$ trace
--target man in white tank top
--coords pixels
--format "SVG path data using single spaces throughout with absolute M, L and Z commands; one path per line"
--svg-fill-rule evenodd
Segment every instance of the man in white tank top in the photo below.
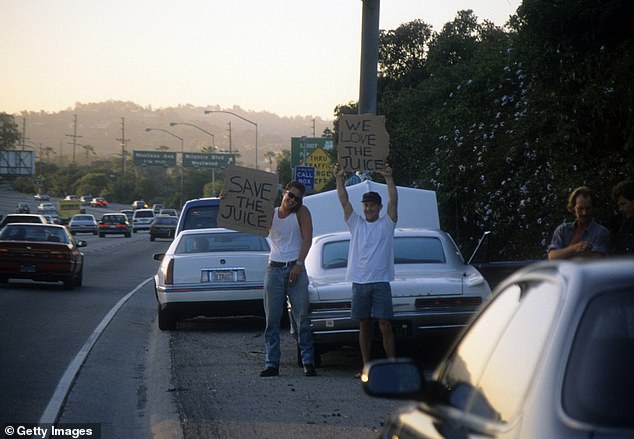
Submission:
M 372 342 L 372 319 L 378 319 L 383 341 L 383 347 L 388 358 L 395 358 L 395 344 L 391 321 L 393 314 L 390 283 L 394 278 L 394 260 L 393 237 L 397 219 L 398 195 L 390 167 L 388 163 L 380 173 L 385 177 L 389 197 L 386 215 L 379 216 L 382 206 L 381 196 L 376 192 L 366 192 L 362 198 L 364 217 L 357 214 L 350 203 L 344 181 L 344 171 L 338 163 L 334 170 L 336 181 L 337 193 L 344 212 L 344 219 L 351 233 L 351 239 L 349 247 L 346 279 L 352 281 L 352 303 L 351 318 L 359 321 L 359 343 L 364 365 L 369 362 Z
M 286 186 L 280 206 L 274 210 L 273 220 L 269 233 L 271 248 L 264 284 L 264 304 L 266 320 L 265 338 L 266 366 L 259 376 L 268 377 L 279 375 L 280 351 L 280 327 L 287 297 L 291 305 L 291 317 L 296 328 L 298 345 L 300 349 L 305 376 L 315 376 L 314 359 L 314 349 L 308 316 L 309 305 L 308 280 L 304 262 L 312 243 L 312 220 L 310 212 L 301 202 L 306 188 L 300 182 L 292 181 Z

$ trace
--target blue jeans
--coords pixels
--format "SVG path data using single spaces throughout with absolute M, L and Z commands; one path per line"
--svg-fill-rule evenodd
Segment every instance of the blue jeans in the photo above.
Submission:
M 296 327 L 298 343 L 304 365 L 314 364 L 314 349 L 312 335 L 308 318 L 309 303 L 308 286 L 308 278 L 306 272 L 303 268 L 294 283 L 289 282 L 288 275 L 293 266 L 285 267 L 273 267 L 269 265 L 266 271 L 264 283 L 264 307 L 266 319 L 265 339 L 266 359 L 266 367 L 279 367 L 281 354 L 280 349 L 280 332 L 282 313 L 286 311 L 286 300 L 287 296 L 291 306 L 291 316 Z

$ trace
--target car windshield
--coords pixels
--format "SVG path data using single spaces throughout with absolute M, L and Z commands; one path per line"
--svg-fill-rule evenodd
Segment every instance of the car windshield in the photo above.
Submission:
M 183 236 L 176 249 L 176 254 L 204 252 L 220 252 L 227 253 L 229 252 L 256 251 L 269 252 L 269 245 L 264 237 L 240 232 L 228 232 L 226 233 L 198 234 Z
M 395 264 L 445 263 L 446 259 L 442 243 L 439 238 L 431 237 L 396 237 L 394 240 L 394 250 Z M 322 255 L 322 268 L 327 269 L 341 268 L 347 266 L 349 244 L 349 240 L 343 240 L 328 243 L 324 245 Z
M 573 346 L 567 368 L 563 392 L 564 409 L 570 416 L 583 422 L 614 427 L 626 427 L 630 428 L 634 426 L 634 407 L 632 403 L 634 392 L 634 376 L 631 371 L 634 360 L 634 292 L 630 289 L 610 291 L 598 296 L 589 303 L 583 315 Z
M 182 230 L 198 229 L 205 228 L 213 228 L 218 227 L 217 222 L 217 218 L 219 206 L 195 206 L 187 210 Z

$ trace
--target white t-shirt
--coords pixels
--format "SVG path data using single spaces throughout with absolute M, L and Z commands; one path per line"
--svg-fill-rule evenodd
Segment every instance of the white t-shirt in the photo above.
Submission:
M 347 222 L 351 235 L 346 275 L 346 279 L 355 283 L 391 282 L 394 278 L 394 258 L 393 239 L 395 224 L 387 214 L 370 223 L 354 211 Z
M 301 249 L 302 241 L 302 237 L 296 213 L 290 213 L 286 218 L 279 218 L 278 208 L 275 208 L 271 227 L 269 231 L 269 236 L 271 245 L 270 260 L 277 262 L 288 262 L 297 260 Z

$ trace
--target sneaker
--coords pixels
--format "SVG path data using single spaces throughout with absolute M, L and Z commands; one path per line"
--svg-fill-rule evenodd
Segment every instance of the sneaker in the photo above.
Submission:
M 304 365 L 304 375 L 308 377 L 318 376 L 317 375 L 314 365 L 310 364 L 306 364 L 308 365 Z
M 267 368 L 261 371 L 260 373 L 260 377 L 269 377 L 278 376 L 279 374 L 279 368 L 271 367 L 267 367 Z

